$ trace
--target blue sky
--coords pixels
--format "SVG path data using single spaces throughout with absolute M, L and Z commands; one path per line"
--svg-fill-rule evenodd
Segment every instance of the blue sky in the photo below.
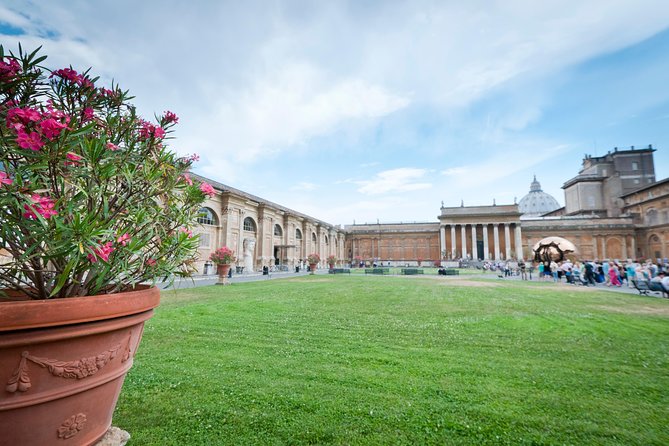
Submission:
M 614 148 L 654 146 L 657 179 L 669 177 L 669 3 L 663 1 L 381 1 L 258 1 L 238 2 L 20 1 L 8 0 L 0 8 L 0 41 L 7 49 L 43 47 L 51 68 L 71 65 L 80 71 L 89 67 L 107 83 L 114 79 L 136 96 L 135 103 L 146 117 L 169 109 L 181 117 L 172 146 L 178 153 L 199 153 L 195 172 L 334 224 L 436 220 L 442 200 L 445 206 L 507 204 L 526 194 L 535 173 L 544 190 L 564 204 L 562 184 L 578 173 L 584 154 L 601 155 Z

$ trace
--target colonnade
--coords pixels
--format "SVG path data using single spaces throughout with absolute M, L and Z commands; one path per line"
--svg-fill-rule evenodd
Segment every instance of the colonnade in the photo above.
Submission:
M 523 258 L 521 226 L 519 222 L 483 223 L 441 224 L 440 229 L 440 242 L 442 255 L 453 259 L 460 258 L 465 258 L 479 259 L 480 255 L 477 248 L 479 240 L 482 240 L 483 251 L 481 260 L 500 260 L 514 258 L 518 259 Z M 489 233 L 492 228 L 492 247 L 489 241 Z M 503 230 L 504 240 L 500 240 L 500 230 Z M 471 243 L 468 248 L 467 238 L 471 238 Z M 513 242 L 511 238 L 512 230 L 514 235 Z M 450 230 L 450 237 L 446 236 Z

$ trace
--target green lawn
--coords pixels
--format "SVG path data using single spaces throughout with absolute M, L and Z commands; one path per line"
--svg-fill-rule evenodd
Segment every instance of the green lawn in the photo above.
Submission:
M 421 277 L 315 276 L 165 292 L 157 314 L 147 325 L 134 367 L 127 378 L 113 424 L 131 432 L 131 445 L 252 445 L 338 444 L 409 445 L 480 444 L 669 445 L 669 300 L 542 283 Z

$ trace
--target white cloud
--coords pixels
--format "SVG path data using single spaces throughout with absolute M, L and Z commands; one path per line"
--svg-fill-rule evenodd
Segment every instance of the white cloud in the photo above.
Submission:
M 320 187 L 316 184 L 308 182 L 300 182 L 290 188 L 290 190 L 295 191 L 313 191 L 319 188 Z
M 425 176 L 428 170 L 413 168 L 398 168 L 377 173 L 374 179 L 366 181 L 360 181 L 356 182 L 361 186 L 357 191 L 366 195 L 374 195 L 392 192 L 402 192 L 413 191 L 430 188 L 432 184 L 428 183 L 415 181 Z

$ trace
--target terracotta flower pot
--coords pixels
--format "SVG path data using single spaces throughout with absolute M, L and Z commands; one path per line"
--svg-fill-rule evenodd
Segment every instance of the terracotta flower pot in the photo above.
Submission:
M 136 291 L 107 295 L 39 301 L 0 301 L 0 420 L 0 445 L 90 445 L 99 440 L 111 425 L 112 415 L 126 374 L 132 365 L 142 334 L 144 322 L 150 318 L 159 302 L 159 290 L 153 287 L 145 287 Z
M 310 274 L 315 274 L 316 268 L 317 268 L 317 264 L 315 263 L 311 263 L 309 264 L 310 268 Z
M 217 273 L 220 278 L 227 278 L 231 265 L 229 264 L 218 264 L 217 267 Z

